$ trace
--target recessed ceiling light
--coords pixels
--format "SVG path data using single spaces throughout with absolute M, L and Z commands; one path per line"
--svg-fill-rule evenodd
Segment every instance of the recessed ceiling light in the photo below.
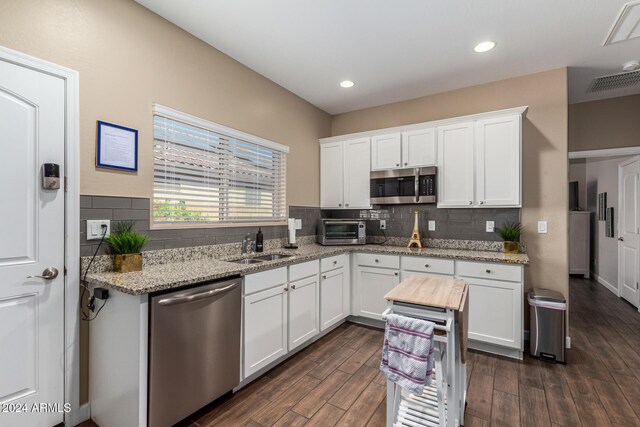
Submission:
M 350 88 L 354 86 L 355 84 L 354 82 L 349 80 L 345 80 L 340 83 L 340 86 L 343 88 Z
M 493 41 L 483 41 L 475 46 L 474 48 L 474 52 L 478 53 L 482 53 L 487 52 L 493 49 L 496 45 L 497 44 Z

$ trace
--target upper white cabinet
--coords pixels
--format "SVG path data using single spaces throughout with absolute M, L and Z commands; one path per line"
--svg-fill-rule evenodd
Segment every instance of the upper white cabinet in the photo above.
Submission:
M 446 126 L 438 127 L 438 206 L 457 207 L 474 205 L 474 122 L 467 122 Z
M 470 122 L 438 127 L 438 180 L 439 184 L 438 207 L 521 207 L 521 114 L 488 118 Z
M 521 146 L 520 142 L 521 136 L 520 115 L 486 119 L 477 121 L 475 125 L 476 135 L 476 203 L 480 205 L 497 206 L 519 206 L 521 189 Z
M 424 129 L 414 130 L 397 133 L 375 136 L 371 137 L 371 170 L 379 170 L 416 167 L 431 166 L 435 165 L 437 161 L 436 152 L 436 133 L 435 128 L 428 128 Z
M 321 208 L 362 209 L 370 208 L 369 185 L 370 161 L 370 138 L 365 138 L 321 144 Z
M 402 167 L 415 167 L 432 166 L 437 164 L 437 155 L 436 132 L 435 128 L 427 128 L 418 130 L 402 132 Z

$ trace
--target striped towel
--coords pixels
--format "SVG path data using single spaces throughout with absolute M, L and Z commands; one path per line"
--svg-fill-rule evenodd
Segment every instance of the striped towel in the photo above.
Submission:
M 423 394 L 423 388 L 431 384 L 434 361 L 434 322 L 391 314 L 387 318 L 382 358 L 380 368 L 389 380 L 409 391 L 419 395 Z

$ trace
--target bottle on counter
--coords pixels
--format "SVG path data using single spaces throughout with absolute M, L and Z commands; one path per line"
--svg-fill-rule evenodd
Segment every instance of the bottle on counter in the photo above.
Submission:
M 261 230 L 261 227 L 259 227 L 259 229 L 256 235 L 256 252 L 263 252 L 263 234 Z

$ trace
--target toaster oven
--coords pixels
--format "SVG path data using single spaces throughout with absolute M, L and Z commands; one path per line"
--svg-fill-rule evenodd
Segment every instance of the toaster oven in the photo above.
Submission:
M 366 244 L 366 226 L 365 221 L 358 220 L 336 219 L 321 219 L 319 224 L 318 237 L 318 243 L 325 245 L 360 245 Z

